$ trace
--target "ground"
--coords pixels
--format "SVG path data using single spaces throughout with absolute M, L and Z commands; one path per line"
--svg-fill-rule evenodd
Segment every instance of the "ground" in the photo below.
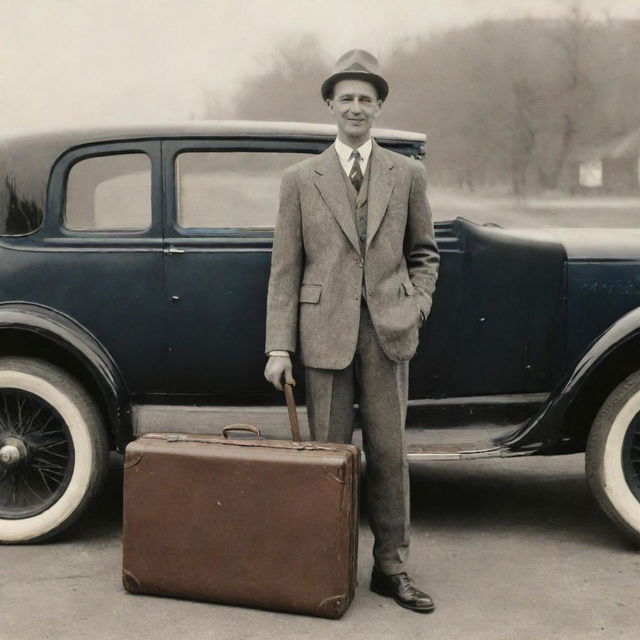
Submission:
M 113 453 L 108 485 L 98 501 L 75 528 L 53 543 L 40 545 L 0 547 L 1 640 L 93 639 L 267 640 L 279 638 L 337 640 L 424 638 L 479 640 L 588 640 L 592 638 L 636 639 L 640 604 L 640 555 L 599 510 L 585 484 L 583 455 L 447 462 L 411 463 L 412 541 L 410 567 L 418 585 L 433 595 L 437 608 L 433 614 L 420 616 L 368 591 L 372 540 L 364 511 L 360 527 L 359 580 L 355 601 L 340 621 L 335 621 L 235 607 L 126 594 L 120 583 L 121 548 L 122 458 Z

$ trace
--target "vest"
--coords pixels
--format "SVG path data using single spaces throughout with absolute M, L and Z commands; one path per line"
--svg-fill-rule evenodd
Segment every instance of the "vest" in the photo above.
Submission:
M 365 257 L 368 210 L 368 195 L 370 168 L 372 161 L 370 156 L 363 178 L 363 181 L 359 192 L 357 192 L 347 174 L 341 170 L 345 184 L 349 201 L 351 206 L 360 246 L 361 256 Z
M 341 170 L 343 176 L 348 197 L 352 210 L 356 229 L 359 241 L 361 257 L 365 257 L 366 247 L 368 212 L 368 196 L 370 169 L 372 162 L 372 158 L 370 155 L 359 192 L 357 192 L 351 181 L 345 171 Z M 362 291 L 362 301 L 366 299 L 365 285 L 363 280 Z

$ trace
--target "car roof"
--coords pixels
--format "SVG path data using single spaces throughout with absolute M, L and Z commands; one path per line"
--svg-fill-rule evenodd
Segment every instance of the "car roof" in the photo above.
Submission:
M 37 138 L 43 142 L 64 139 L 69 146 L 99 141 L 151 138 L 176 138 L 208 136 L 223 137 L 249 136 L 256 137 L 284 137 L 310 139 L 324 139 L 335 137 L 337 130 L 336 125 L 315 123 L 235 120 L 178 120 L 174 121 L 135 124 L 129 123 L 37 128 L 6 132 L 0 131 L 0 138 L 10 144 L 30 140 Z M 426 142 L 425 134 L 416 132 L 393 129 L 373 128 L 372 136 L 391 141 L 401 141 L 417 144 Z
M 297 122 L 246 121 L 239 120 L 177 120 L 166 122 L 126 123 L 56 127 L 52 125 L 45 128 L 34 128 L 21 131 L 14 130 L 4 134 L 0 131 L 0 186 L 8 181 L 17 186 L 22 194 L 30 194 L 31 198 L 44 198 L 52 168 L 60 157 L 69 150 L 99 144 L 168 139 L 194 139 L 211 140 L 228 138 L 243 141 L 264 140 L 286 149 L 287 141 L 296 142 L 296 148 L 310 146 L 310 152 L 318 152 L 332 142 L 337 132 L 336 125 Z M 372 134 L 382 145 L 405 155 L 423 157 L 426 150 L 426 135 L 415 132 L 379 128 L 372 130 Z

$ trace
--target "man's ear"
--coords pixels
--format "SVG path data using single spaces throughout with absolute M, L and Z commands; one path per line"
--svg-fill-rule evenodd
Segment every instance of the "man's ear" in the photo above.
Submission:
M 325 101 L 328 108 L 331 113 L 333 113 L 333 99 L 331 98 L 327 98 Z

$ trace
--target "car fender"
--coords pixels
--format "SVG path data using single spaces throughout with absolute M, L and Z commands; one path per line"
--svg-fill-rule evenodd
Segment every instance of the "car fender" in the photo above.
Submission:
M 541 408 L 519 431 L 501 441 L 501 445 L 515 453 L 559 453 L 576 451 L 573 433 L 567 419 L 569 411 L 588 393 L 589 385 L 602 370 L 604 365 L 613 361 L 632 345 L 637 349 L 640 345 L 640 306 L 620 318 L 594 340 L 549 396 Z M 626 375 L 640 367 L 640 359 L 636 362 L 629 360 L 627 364 L 627 370 L 619 374 L 620 380 L 610 380 L 612 389 Z M 591 425 L 587 424 L 584 429 L 585 437 Z
M 123 377 L 113 359 L 98 339 L 84 327 L 66 315 L 49 307 L 25 302 L 2 302 L 0 306 L 0 332 L 10 329 L 33 333 L 53 343 L 65 351 L 80 364 L 100 390 L 107 413 L 108 423 L 117 446 L 122 449 L 131 438 L 132 430 L 130 395 Z

